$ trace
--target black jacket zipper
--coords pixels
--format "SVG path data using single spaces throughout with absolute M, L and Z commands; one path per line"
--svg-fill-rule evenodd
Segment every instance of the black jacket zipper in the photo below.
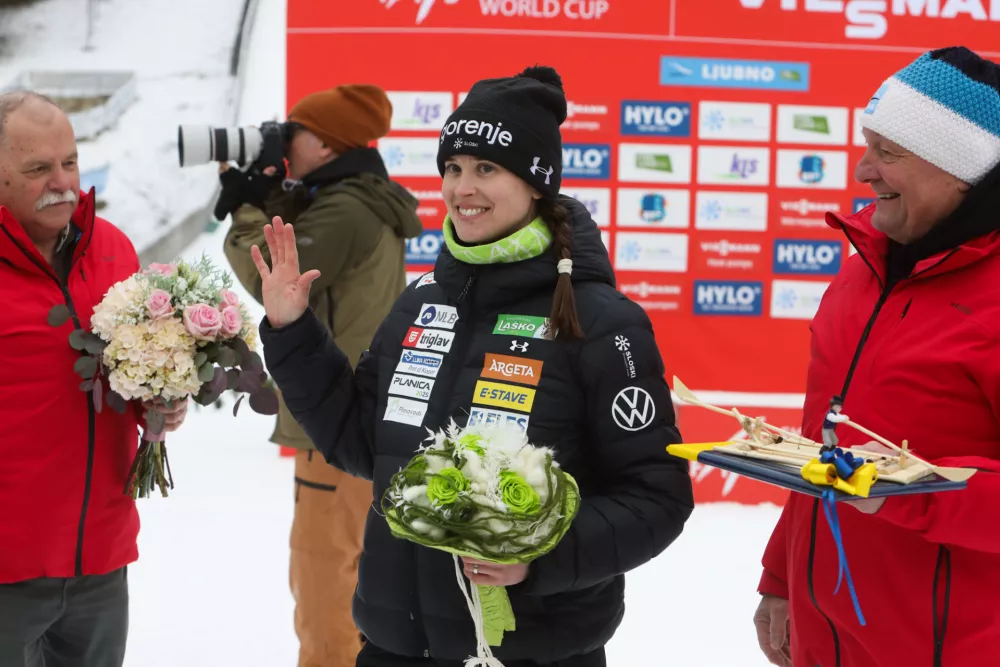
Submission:
M 844 403 L 863 350 L 882 308 L 892 290 L 892 286 L 888 285 L 884 282 L 863 252 L 858 247 L 858 253 L 874 275 L 880 287 L 880 294 L 859 341 L 856 348 L 839 396 L 834 397 L 840 404 Z M 815 594 L 813 573 L 816 548 L 817 527 L 820 498 L 816 498 L 813 503 L 810 530 L 810 542 L 807 567 L 808 576 L 807 581 L 809 596 L 814 607 L 827 623 L 831 632 L 833 640 L 836 667 L 841 667 L 841 650 L 838 631 L 830 618 L 820 606 Z M 846 226 L 842 224 L 842 228 L 849 241 L 857 248 Z
M 78 529 L 74 571 L 76 577 L 83 576 L 82 564 L 85 522 L 89 504 L 95 453 L 96 425 L 96 411 L 92 392 L 85 392 L 88 408 L 88 451 L 84 493 Z M 82 329 L 76 308 L 69 293 L 68 288 L 54 273 L 39 262 L 4 228 L 4 232 L 12 242 L 29 260 L 58 285 L 71 315 L 75 329 Z M 70 266 L 67 276 L 71 275 L 77 259 Z M 86 245 L 81 252 L 81 258 L 86 250 Z
M 461 323 L 465 320 L 466 326 L 472 327 L 472 310 L 474 299 L 472 288 L 476 279 L 477 269 L 473 267 L 472 272 L 463 289 L 456 300 L 457 309 L 460 313 L 460 318 L 456 326 L 455 339 L 459 339 L 460 327 L 464 328 Z M 462 337 L 460 347 L 453 347 L 451 352 L 452 362 L 447 382 L 441 384 L 446 387 L 454 387 L 464 365 L 464 358 L 474 336 L 474 330 L 470 330 L 468 335 Z M 443 413 L 436 415 L 436 423 L 442 423 L 442 417 L 447 418 Z M 442 404 L 441 411 L 446 411 L 448 407 L 448 401 Z

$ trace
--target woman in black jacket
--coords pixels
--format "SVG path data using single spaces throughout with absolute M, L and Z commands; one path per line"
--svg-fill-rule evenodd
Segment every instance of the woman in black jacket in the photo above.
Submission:
M 292 412 L 331 465 L 374 482 L 375 502 L 368 516 L 353 615 L 367 641 L 357 666 L 454 666 L 475 653 L 475 631 L 449 554 L 394 538 L 376 508 L 393 474 L 408 462 L 427 435 L 454 421 L 512 421 L 524 427 L 532 444 L 552 447 L 560 464 L 580 483 L 582 506 L 568 534 L 552 552 L 530 564 L 501 566 L 465 560 L 465 574 L 473 583 L 507 587 L 517 626 L 493 652 L 508 667 L 547 665 L 598 667 L 605 665 L 604 649 L 624 614 L 624 573 L 653 559 L 677 538 L 694 506 L 687 463 L 665 453 L 666 445 L 680 441 L 662 362 L 646 312 L 615 289 L 614 275 L 598 228 L 582 204 L 559 195 L 562 155 L 560 128 L 568 110 L 559 75 L 551 68 L 531 67 L 515 77 L 478 81 L 442 129 L 438 158 L 448 215 L 444 222 L 445 245 L 432 271 L 402 293 L 354 370 L 307 307 L 308 288 L 319 272 L 299 273 L 293 229 L 277 218 L 264 230 L 273 263 L 269 269 L 256 246 L 251 252 L 262 276 L 266 316 L 260 327 L 267 365 Z

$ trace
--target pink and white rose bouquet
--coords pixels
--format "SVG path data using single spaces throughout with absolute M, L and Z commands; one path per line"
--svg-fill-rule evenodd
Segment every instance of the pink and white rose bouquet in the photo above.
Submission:
M 70 344 L 82 353 L 74 368 L 84 380 L 80 389 L 92 392 L 97 411 L 106 403 L 121 413 L 132 400 L 169 404 L 192 396 L 199 405 L 212 405 L 226 390 L 241 394 L 233 411 L 235 415 L 246 393 L 252 409 L 261 414 L 277 414 L 278 403 L 257 349 L 257 332 L 244 305 L 231 289 L 232 277 L 203 257 L 198 263 L 155 264 L 114 285 L 95 308 L 91 320 L 91 332 L 76 328 L 70 337 Z M 145 431 L 125 491 L 131 498 L 147 497 L 156 485 L 164 496 L 173 485 L 166 457 L 163 414 L 151 409 L 147 414 Z M 57 306 L 50 315 L 50 323 L 58 327 L 72 315 L 64 306 Z M 107 379 L 108 392 L 101 380 Z

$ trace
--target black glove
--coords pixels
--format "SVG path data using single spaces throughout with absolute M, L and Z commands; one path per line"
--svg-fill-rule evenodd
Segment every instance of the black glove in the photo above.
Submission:
M 249 204 L 263 210 L 267 199 L 272 189 L 284 179 L 284 171 L 283 166 L 278 172 L 271 176 L 264 175 L 257 167 L 252 167 L 245 172 L 236 168 L 230 168 L 220 173 L 220 182 L 223 187 L 214 210 L 214 215 L 217 220 L 222 220 L 244 204 Z

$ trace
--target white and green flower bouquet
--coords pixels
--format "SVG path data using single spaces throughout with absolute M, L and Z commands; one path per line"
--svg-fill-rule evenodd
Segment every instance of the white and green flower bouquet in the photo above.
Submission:
M 498 564 L 526 564 L 553 550 L 566 533 L 579 510 L 580 496 L 576 481 L 555 462 L 553 449 L 529 444 L 524 432 L 516 425 L 476 423 L 460 429 L 453 420 L 447 428 L 430 435 L 411 461 L 393 477 L 382 499 L 382 509 L 394 536 L 453 554 L 457 579 L 468 604 L 477 631 L 477 655 L 466 662 L 467 667 L 503 666 L 492 654 L 490 646 L 500 646 L 504 631 L 515 631 L 513 612 L 504 587 L 471 585 L 471 593 L 462 572 L 460 556 Z

